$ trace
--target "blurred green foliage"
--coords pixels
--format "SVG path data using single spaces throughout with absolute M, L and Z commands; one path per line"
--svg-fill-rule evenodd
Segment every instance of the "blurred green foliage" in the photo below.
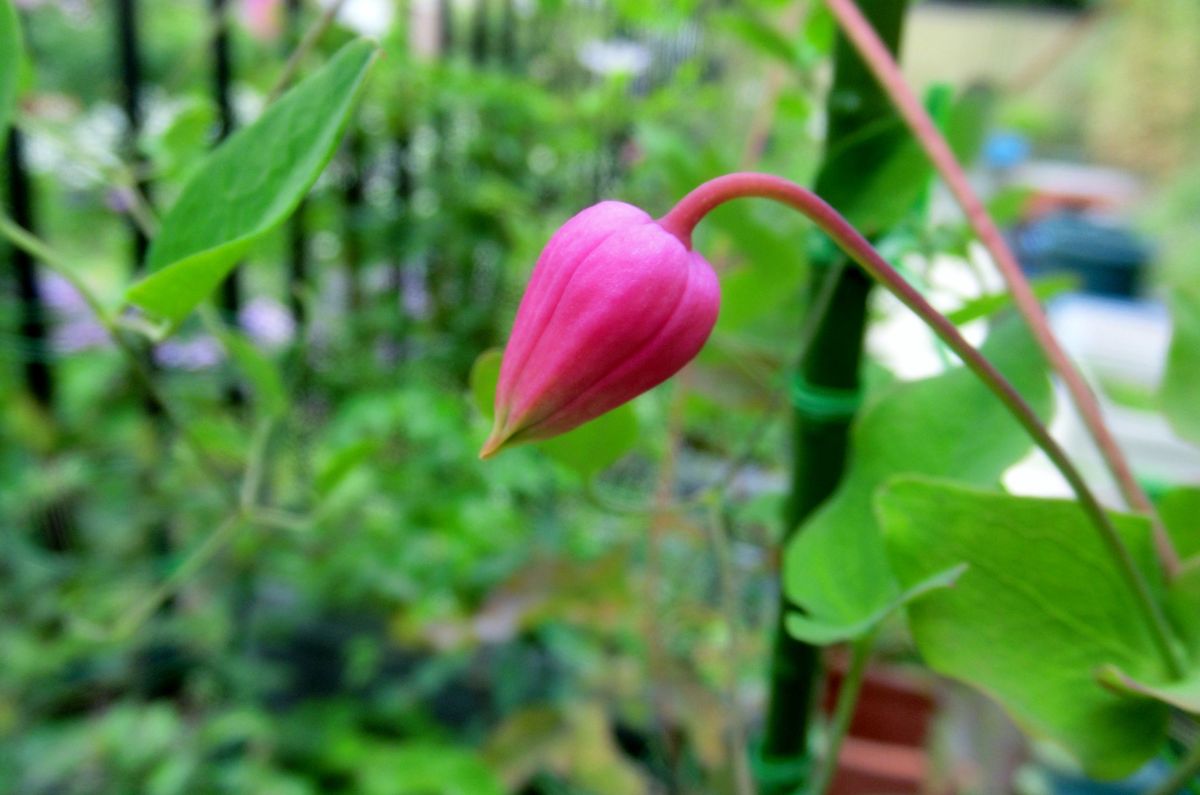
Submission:
M 468 395 L 467 371 L 480 350 L 502 343 L 525 277 L 552 228 L 594 199 L 618 195 L 659 210 L 698 180 L 733 168 L 743 156 L 745 127 L 729 107 L 773 109 L 757 166 L 806 178 L 816 157 L 810 83 L 829 43 L 798 35 L 788 64 L 735 32 L 777 15 L 775 2 L 733 11 L 671 1 L 591 9 L 548 2 L 491 6 L 482 61 L 470 52 L 471 7 L 456 9 L 450 50 L 423 57 L 410 47 L 409 17 L 396 13 L 348 137 L 301 210 L 310 281 L 289 284 L 290 227 L 274 229 L 240 253 L 250 307 L 271 309 L 260 323 L 201 310 L 154 350 L 155 382 L 186 434 L 150 411 L 129 366 L 66 291 L 54 306 L 56 403 L 43 408 L 25 396 L 19 366 L 0 367 L 0 388 L 14 399 L 0 426 L 0 646 L 0 792 L 637 793 L 668 779 L 702 792 L 732 778 L 734 764 L 725 740 L 728 676 L 754 678 L 764 642 L 756 630 L 732 643 L 717 599 L 705 504 L 656 503 L 653 473 L 676 444 L 661 419 L 686 410 L 688 435 L 706 451 L 679 472 L 685 490 L 728 494 L 720 457 L 732 449 L 757 472 L 779 445 L 776 415 L 729 411 L 729 406 L 768 408 L 802 298 L 804 224 L 757 203 L 722 211 L 702 233 L 735 287 L 702 377 L 723 384 L 721 392 L 666 390 L 620 412 L 617 432 L 510 452 L 485 465 L 475 458 L 487 423 Z M 123 208 L 134 171 L 123 134 L 112 9 L 88 3 L 38 6 L 22 13 L 34 68 L 20 123 L 31 140 L 40 231 L 109 306 L 118 306 L 135 269 Z M 213 140 L 207 3 L 140 4 L 146 126 L 136 146 L 155 210 L 178 206 Z M 235 108 L 244 125 L 256 119 L 289 51 L 283 38 L 257 40 L 234 13 Z M 747 615 L 764 614 L 774 596 L 764 577 L 775 516 L 759 485 L 736 502 Z M 627 41 L 653 56 L 645 70 L 583 64 L 581 47 Z M 301 77 L 312 74 L 355 34 L 336 22 L 301 64 Z M 770 67 L 786 70 L 774 103 L 744 93 Z M 275 137 L 226 175 L 246 177 L 285 143 Z M 16 366 L 25 354 L 18 330 L 4 325 L 4 362 Z M 278 313 L 295 297 L 306 313 L 290 340 Z M 644 519 L 657 511 L 673 531 L 648 542 Z M 244 403 L 227 403 L 229 384 L 241 384 Z M 320 10 L 304 5 L 301 24 L 315 24 Z M 583 487 L 624 452 L 599 482 Z

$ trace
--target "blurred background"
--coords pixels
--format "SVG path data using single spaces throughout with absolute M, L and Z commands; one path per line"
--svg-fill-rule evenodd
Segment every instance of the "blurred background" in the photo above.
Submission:
M 813 234 L 793 212 L 751 201 L 720 209 L 699 230 L 697 245 L 723 274 L 723 315 L 699 362 L 671 383 L 636 401 L 614 430 L 568 446 L 515 449 L 485 464 L 475 458 L 489 425 L 476 357 L 503 344 L 526 278 L 545 240 L 567 217 L 603 197 L 631 201 L 658 215 L 699 181 L 735 169 L 765 170 L 810 183 L 822 156 L 835 26 L 818 1 L 777 0 L 19 0 L 30 64 L 21 110 L 0 171 L 0 194 L 10 217 L 54 244 L 101 295 L 116 299 L 138 271 L 153 224 L 216 141 L 257 116 L 306 30 L 319 34 L 301 74 L 356 34 L 376 38 L 385 51 L 339 152 L 293 220 L 245 259 L 215 309 L 145 353 L 161 389 L 204 460 L 168 428 L 74 288 L 5 244 L 0 251 L 0 746 L 0 793 L 31 793 L 718 793 L 735 791 L 742 748 L 762 721 L 789 455 L 786 373 L 800 351 Z M 1140 476 L 1152 489 L 1200 479 L 1200 452 L 1176 438 L 1155 405 L 1172 327 L 1167 305 L 1177 284 L 1194 283 L 1200 228 L 1200 5 L 1193 0 L 939 2 L 913 4 L 901 57 L 916 90 L 952 123 L 972 175 L 1049 306 L 1055 326 L 1098 390 Z M 1050 792 L 1055 783 L 996 709 L 950 683 L 900 677 L 924 710 L 917 738 L 885 760 L 861 762 L 890 783 L 863 791 Z M 1003 287 L 947 198 L 937 189 L 883 244 L 946 311 L 968 309 Z M 949 360 L 919 325 L 880 297 L 874 307 L 868 384 L 937 373 Z M 1034 456 L 1009 474 L 1014 490 L 1059 494 L 1057 477 Z M 207 466 L 272 509 L 239 519 Z M 898 627 L 885 644 L 895 663 L 913 658 Z M 1083 435 L 1066 416 L 1055 427 L 1068 442 Z

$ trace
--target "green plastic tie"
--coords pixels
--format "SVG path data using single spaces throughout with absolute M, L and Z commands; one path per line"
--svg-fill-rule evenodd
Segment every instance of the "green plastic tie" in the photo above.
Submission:
M 761 745 L 756 743 L 752 747 L 750 751 L 751 768 L 756 782 L 763 791 L 794 791 L 807 782 L 812 768 L 812 757 L 806 754 L 783 758 L 768 758 L 764 756 Z
M 863 399 L 862 389 L 856 388 L 851 389 L 835 387 L 819 386 L 810 383 L 798 372 L 793 375 L 790 393 L 791 401 L 794 408 L 807 417 L 815 420 L 842 421 L 852 418 L 860 409 Z

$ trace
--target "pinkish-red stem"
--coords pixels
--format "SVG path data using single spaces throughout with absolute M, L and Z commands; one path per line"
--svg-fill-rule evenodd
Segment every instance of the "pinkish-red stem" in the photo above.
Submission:
M 808 189 L 774 175 L 742 172 L 718 177 L 695 188 L 658 222 L 690 248 L 692 232 L 701 219 L 716 206 L 734 199 L 752 197 L 772 199 L 800 211 L 826 233 L 852 259 L 924 321 L 1009 410 L 1065 478 L 1117 564 L 1144 615 L 1167 670 L 1175 677 L 1182 675 L 1183 663 L 1172 640 L 1170 627 L 1145 578 L 1102 506 L 1066 453 L 1013 385 L 984 357 L 964 339 L 955 326 L 939 312 L 872 248 L 871 244 L 831 206 Z
M 961 207 L 968 222 L 993 258 L 1013 297 L 1014 303 L 1028 325 L 1051 366 L 1061 379 L 1128 505 L 1151 518 L 1157 554 L 1168 576 L 1174 577 L 1180 565 L 1179 556 L 1154 506 L 1134 476 L 1127 460 L 1104 420 L 1099 403 L 1086 382 L 1052 333 L 1044 313 L 1008 245 L 973 189 L 949 146 L 920 101 L 905 80 L 898 65 L 871 25 L 852 0 L 825 0 L 845 36 L 849 39 L 881 85 Z

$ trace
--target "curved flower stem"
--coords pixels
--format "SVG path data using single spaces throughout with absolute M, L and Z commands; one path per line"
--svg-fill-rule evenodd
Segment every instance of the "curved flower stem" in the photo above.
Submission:
M 925 322 L 1006 407 L 1067 480 L 1083 511 L 1094 525 L 1134 595 L 1167 671 L 1176 678 L 1185 668 L 1179 651 L 1172 642 L 1170 628 L 1143 575 L 1107 514 L 1071 460 L 1032 409 L 1005 377 L 963 338 L 955 326 L 941 314 L 875 251 L 868 241 L 833 208 L 813 192 L 778 176 L 754 173 L 735 173 L 704 182 L 686 196 L 658 222 L 690 248 L 693 227 L 713 208 L 732 199 L 754 197 L 772 199 L 800 211 L 826 233 L 851 258 Z
M 1154 506 L 1135 478 L 1125 457 L 1105 422 L 1097 399 L 1050 330 L 1046 317 L 1012 252 L 976 194 L 946 141 L 904 78 L 895 60 L 853 0 L 825 0 L 841 29 L 868 65 L 963 210 L 968 222 L 993 258 L 1013 297 L 1014 303 L 1030 328 L 1052 367 L 1059 375 L 1123 496 L 1131 508 L 1150 517 L 1153 527 L 1156 550 L 1169 578 L 1175 576 L 1179 565 L 1179 556 Z

